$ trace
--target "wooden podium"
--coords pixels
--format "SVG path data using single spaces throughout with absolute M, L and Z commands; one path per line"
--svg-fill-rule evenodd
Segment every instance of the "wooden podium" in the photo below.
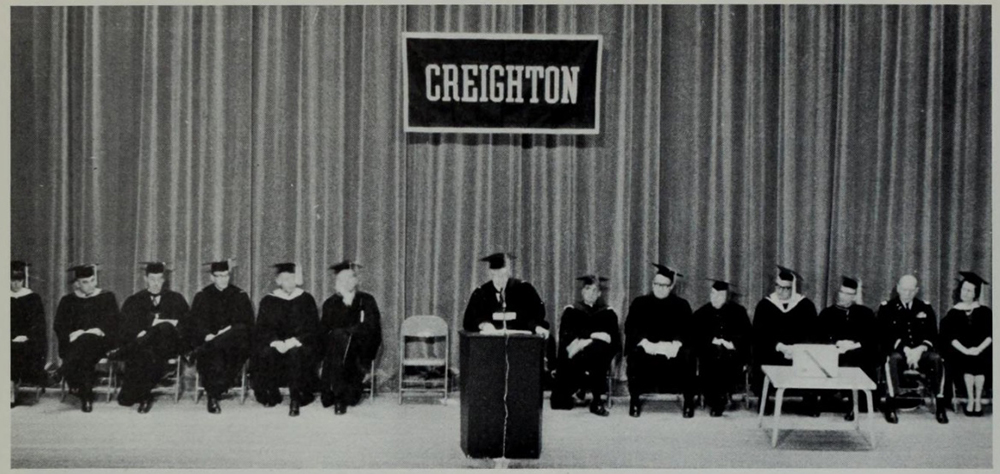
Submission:
M 541 450 L 542 396 L 541 375 L 545 341 L 543 336 L 514 334 L 487 335 L 460 331 L 461 448 L 467 456 L 475 458 L 538 458 Z M 506 443 L 503 442 L 506 417 Z

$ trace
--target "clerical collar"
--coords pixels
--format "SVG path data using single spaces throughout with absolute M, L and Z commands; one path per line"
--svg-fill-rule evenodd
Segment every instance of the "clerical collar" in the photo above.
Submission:
M 295 288 L 290 295 L 283 290 L 284 289 L 278 288 L 271 293 L 271 295 L 285 300 L 291 300 L 300 296 L 305 292 L 300 288 Z
M 11 294 L 12 298 L 18 298 L 32 294 L 34 292 L 29 288 L 22 288 L 18 290 L 18 291 Z
M 776 291 L 767 297 L 766 299 L 775 305 L 778 309 L 784 313 L 791 311 L 798 303 L 805 299 L 803 295 L 795 293 L 787 300 L 782 301 L 778 297 Z
M 78 290 L 74 290 L 75 295 L 80 298 L 84 298 L 84 299 L 96 296 L 102 292 L 102 289 L 98 288 L 94 290 L 94 292 L 88 295 L 83 293 L 82 292 Z
M 338 295 L 343 299 L 346 301 L 353 300 L 357 293 L 357 290 L 352 291 L 348 293 L 343 292 L 339 290 L 335 290 Z

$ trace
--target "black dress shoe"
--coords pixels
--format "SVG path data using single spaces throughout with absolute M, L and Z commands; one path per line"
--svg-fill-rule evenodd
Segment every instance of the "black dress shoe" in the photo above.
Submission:
M 692 418 L 694 415 L 694 407 L 690 406 L 687 406 L 683 408 L 683 417 L 686 418 Z
M 289 416 L 296 417 L 294 416 L 299 416 L 300 412 L 300 405 L 298 401 L 296 400 L 292 400 L 291 402 L 290 400 L 290 405 Z
M 641 414 L 641 404 L 634 401 L 630 403 L 629 416 L 638 418 Z
M 221 413 L 221 408 L 219 404 L 218 400 L 213 397 L 209 397 L 207 401 L 207 411 L 213 414 L 217 414 Z
M 947 414 L 945 410 L 939 410 L 936 415 L 936 419 L 938 423 L 942 424 L 946 424 L 950 422 L 949 421 Z
M 610 414 L 606 407 L 604 403 L 600 402 L 590 404 L 590 412 L 599 416 L 606 417 L 610 415 Z
M 344 403 L 335 403 L 334 411 L 336 415 L 341 415 L 346 413 L 347 409 L 347 405 Z
M 569 410 L 573 409 L 575 405 L 575 401 L 572 397 L 568 398 L 559 396 L 561 397 L 552 397 L 550 400 L 550 407 L 554 410 Z
M 888 423 L 893 424 L 897 424 L 898 422 L 898 418 L 897 414 L 895 410 L 887 410 L 885 413 L 885 418 Z
M 81 409 L 84 413 L 88 413 L 92 412 L 93 406 L 93 404 L 92 400 L 88 399 L 84 399 L 81 405 Z
M 845 414 L 844 419 L 846 421 L 851 422 L 855 420 L 856 415 L 854 411 L 853 410 Z

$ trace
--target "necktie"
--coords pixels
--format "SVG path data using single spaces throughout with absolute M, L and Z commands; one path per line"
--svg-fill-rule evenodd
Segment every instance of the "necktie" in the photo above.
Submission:
M 506 307 L 505 300 L 504 292 L 505 291 L 502 290 L 498 291 L 498 295 L 499 301 L 502 307 L 504 308 Z
M 151 300 L 154 307 L 156 307 L 159 305 L 160 299 L 160 295 L 158 294 L 156 295 L 151 295 Z

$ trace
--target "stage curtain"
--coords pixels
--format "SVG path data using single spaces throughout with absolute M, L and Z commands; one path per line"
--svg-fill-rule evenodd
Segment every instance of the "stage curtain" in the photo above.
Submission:
M 870 307 L 888 297 L 898 276 L 912 271 L 921 281 L 921 294 L 943 313 L 950 305 L 956 270 L 974 270 L 991 280 L 990 17 L 989 6 L 894 6 L 422 5 L 324 7 L 16 7 L 12 9 L 12 257 L 30 260 L 50 313 L 68 288 L 64 267 L 71 262 L 104 262 L 102 286 L 124 297 L 141 287 L 135 261 L 156 257 L 174 263 L 173 286 L 190 298 L 208 279 L 199 262 L 228 255 L 239 259 L 234 283 L 247 289 L 255 303 L 274 286 L 270 264 L 294 259 L 303 265 L 304 287 L 321 302 L 332 293 L 332 276 L 325 267 L 346 257 L 363 262 L 362 289 L 374 294 L 382 307 L 385 336 L 379 376 L 387 388 L 394 385 L 400 320 L 414 314 L 440 314 L 457 331 L 471 289 L 488 279 L 480 257 L 499 250 L 515 253 L 514 274 L 538 287 L 554 328 L 562 308 L 579 297 L 575 276 L 592 271 L 612 278 L 606 297 L 623 319 L 630 299 L 649 291 L 653 261 L 668 263 L 685 275 L 677 289 L 696 308 L 708 300 L 708 277 L 732 280 L 749 309 L 771 289 L 775 263 L 802 273 L 802 290 L 821 307 L 832 304 L 841 273 L 861 278 Z M 600 34 L 604 37 L 600 136 L 402 134 L 399 42 L 403 31 Z

